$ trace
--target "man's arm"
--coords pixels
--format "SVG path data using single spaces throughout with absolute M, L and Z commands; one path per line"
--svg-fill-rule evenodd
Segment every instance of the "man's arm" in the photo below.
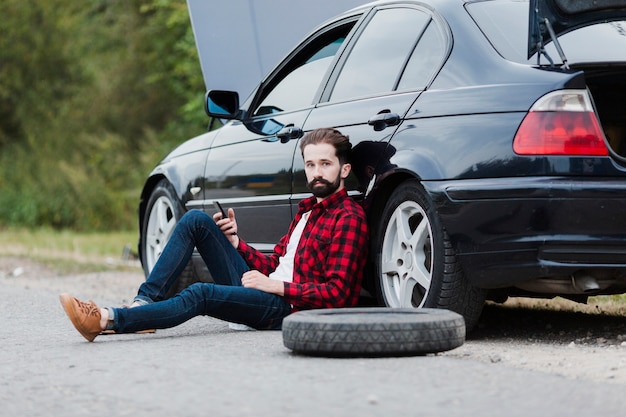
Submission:
M 284 285 L 282 281 L 276 280 L 270 278 L 266 275 L 257 270 L 252 270 L 244 273 L 242 277 L 242 285 L 247 288 L 253 288 L 269 293 L 275 294 L 280 296 L 284 296 Z
M 289 236 L 285 235 L 274 248 L 274 252 L 270 255 L 265 254 L 250 246 L 243 240 L 239 238 L 237 249 L 251 269 L 255 269 L 266 275 L 268 275 L 275 270 L 278 264 L 279 257 L 284 255 Z

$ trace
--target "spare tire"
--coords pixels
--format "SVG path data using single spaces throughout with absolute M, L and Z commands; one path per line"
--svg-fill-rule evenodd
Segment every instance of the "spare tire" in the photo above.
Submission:
M 420 309 L 404 308 L 350 308 L 310 310 L 293 313 L 284 319 L 282 327 L 283 344 L 296 353 L 319 356 L 397 356 L 422 355 L 450 350 L 460 346 L 464 343 L 466 331 L 464 318 L 459 314 L 448 310 L 424 308 Z

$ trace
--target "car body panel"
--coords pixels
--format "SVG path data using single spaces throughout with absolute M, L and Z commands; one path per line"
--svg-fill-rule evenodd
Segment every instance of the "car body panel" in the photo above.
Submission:
M 204 171 L 207 156 L 210 151 L 210 146 L 216 136 L 216 132 L 209 132 L 187 141 L 183 143 L 162 159 L 149 175 L 149 179 L 144 186 L 142 193 L 142 209 L 145 209 L 145 204 L 152 187 L 162 178 L 166 178 L 174 187 L 178 194 L 182 203 L 191 207 L 202 206 L 204 198 L 204 189 L 205 187 L 203 175 L 198 175 Z
M 236 209 L 241 236 L 252 244 L 269 244 L 278 240 L 284 232 L 286 223 L 291 220 L 290 199 L 292 191 L 292 163 L 296 141 L 283 143 L 274 136 L 262 136 L 249 131 L 241 122 L 233 121 L 222 128 L 206 161 L 205 178 L 205 207 L 209 211 L 218 209 L 211 208 L 214 200 L 219 200 L 224 207 Z M 301 125 L 308 114 L 308 110 L 275 117 L 279 124 L 293 123 Z M 258 241 L 254 236 L 264 236 L 263 241 Z
M 436 202 L 443 222 L 457 245 L 458 253 L 472 282 L 480 287 L 495 288 L 526 280 L 541 270 L 543 276 L 557 275 L 566 276 L 585 268 L 605 269 L 622 275 L 626 274 L 626 218 L 620 215 L 626 208 L 626 183 L 622 177 L 584 180 L 559 177 L 532 177 L 514 179 L 506 178 L 424 183 Z
M 321 105 L 314 109 L 309 117 L 305 126 L 307 131 L 328 126 L 334 126 L 350 137 L 353 147 L 363 146 L 367 143 L 376 142 L 387 143 L 398 126 L 391 126 L 377 132 L 368 124 L 368 120 L 380 113 L 386 111 L 401 115 L 405 114 L 418 93 L 414 92 L 403 94 L 377 97 L 354 101 L 349 103 L 328 103 Z M 304 167 L 300 152 L 297 152 L 293 159 L 294 169 L 294 193 L 308 193 L 305 183 Z M 365 181 L 366 174 L 361 172 L 364 168 L 357 164 L 353 167 L 355 172 L 345 183 L 349 191 L 364 191 L 368 184 L 360 184 L 358 177 Z

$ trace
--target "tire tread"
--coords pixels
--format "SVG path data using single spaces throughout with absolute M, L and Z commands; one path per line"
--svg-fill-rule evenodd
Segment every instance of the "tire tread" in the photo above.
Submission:
M 283 341 L 285 346 L 297 353 L 332 356 L 392 356 L 421 355 L 454 349 L 465 342 L 465 323 L 463 317 L 453 312 L 440 309 L 400 309 L 378 308 L 356 308 L 350 309 L 316 310 L 294 313 L 283 321 Z

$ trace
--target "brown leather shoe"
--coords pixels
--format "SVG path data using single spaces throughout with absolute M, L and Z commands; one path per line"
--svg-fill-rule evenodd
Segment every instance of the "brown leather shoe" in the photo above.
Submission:
M 84 338 L 91 342 L 98 336 L 102 330 L 100 324 L 101 317 L 100 308 L 91 300 L 87 303 L 79 300 L 69 294 L 65 293 L 60 295 L 60 301 L 67 315 L 75 327 L 81 334 Z

